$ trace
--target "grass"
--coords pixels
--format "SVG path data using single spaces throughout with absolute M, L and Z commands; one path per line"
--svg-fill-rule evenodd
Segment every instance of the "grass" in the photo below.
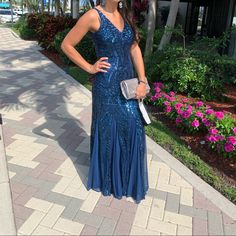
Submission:
M 15 23 L 2 23 L 1 22 L 0 27 L 6 27 L 12 29 L 18 36 L 19 34 L 18 28 L 17 30 L 14 26 Z
M 224 179 L 210 166 L 200 159 L 200 157 L 192 152 L 181 139 L 177 136 L 170 130 L 160 121 L 155 118 L 151 113 L 150 116 L 152 123 L 145 127 L 146 134 L 185 165 L 187 167 L 200 177 L 206 182 L 220 192 L 231 201 L 236 205 L 236 188 L 228 184 L 225 179 Z M 72 77 L 82 84 L 91 91 L 92 86 L 88 80 L 88 73 L 77 67 L 69 67 L 68 72 Z
M 92 87 L 93 86 L 89 83 L 88 78 L 89 74 L 85 71 L 78 67 L 71 66 L 67 68 L 67 73 L 72 76 L 72 77 L 83 85 L 88 89 L 91 91 Z

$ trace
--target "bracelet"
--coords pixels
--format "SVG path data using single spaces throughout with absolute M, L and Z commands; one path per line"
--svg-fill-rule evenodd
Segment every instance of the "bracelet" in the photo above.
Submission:
M 146 86 L 146 82 L 142 81 L 139 81 L 139 83 L 144 83 Z
M 147 82 L 146 82 L 142 80 L 138 80 L 140 84 L 141 83 L 147 84 Z M 145 80 L 147 81 L 147 78 L 145 76 Z

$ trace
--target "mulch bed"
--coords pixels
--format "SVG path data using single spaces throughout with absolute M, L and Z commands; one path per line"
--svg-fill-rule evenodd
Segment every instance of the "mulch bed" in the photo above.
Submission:
M 204 140 L 205 134 L 199 132 L 199 133 L 192 135 L 187 134 L 180 130 L 176 125 L 174 121 L 166 117 L 163 111 L 159 110 L 158 107 L 147 106 L 148 110 L 154 114 L 157 119 L 161 121 L 171 130 L 182 140 L 183 140 L 185 144 L 190 147 L 192 151 L 200 157 L 203 161 L 207 163 L 214 168 L 214 170 L 224 178 L 226 182 L 230 183 L 236 186 L 236 159 L 230 158 L 225 158 L 217 153 L 212 151 L 210 147 L 207 146 L 207 144 L 200 144 L 200 141 Z M 226 91 L 228 91 L 224 95 L 228 100 L 224 102 L 215 101 L 207 102 L 204 102 L 209 105 L 214 109 L 220 111 L 229 111 L 236 120 L 236 87 L 226 85 Z M 41 50 L 41 53 L 48 57 L 50 59 L 56 64 L 60 67 L 64 69 L 66 66 L 62 61 L 57 53 L 50 51 L 45 50 Z M 193 98 L 188 98 L 190 101 L 190 103 L 200 100 Z M 177 97 L 187 97 L 182 94 Z

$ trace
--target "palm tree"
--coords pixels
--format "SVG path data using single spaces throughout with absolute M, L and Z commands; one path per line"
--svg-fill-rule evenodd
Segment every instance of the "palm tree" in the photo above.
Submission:
M 41 7 L 40 9 L 42 14 L 44 11 L 44 0 L 40 0 L 41 6 Z
M 172 34 L 168 29 L 169 28 L 174 28 L 176 20 L 176 18 L 178 11 L 179 4 L 180 0 L 171 0 L 170 9 L 167 20 L 167 22 L 165 27 L 165 31 L 163 35 L 160 43 L 158 49 L 161 50 L 162 50 L 165 45 L 169 43 L 171 38 Z
M 155 0 L 149 0 L 149 5 L 148 16 L 147 27 L 148 31 L 146 43 L 145 50 L 145 57 L 151 53 L 153 49 L 153 42 L 155 27 L 156 19 L 157 1 Z
M 77 19 L 79 15 L 79 7 L 80 1 L 78 0 L 71 0 L 72 2 L 72 7 L 71 11 L 72 15 L 72 18 Z

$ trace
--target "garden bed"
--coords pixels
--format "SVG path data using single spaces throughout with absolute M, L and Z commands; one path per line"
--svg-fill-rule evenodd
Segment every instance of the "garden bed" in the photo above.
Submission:
M 175 121 L 168 118 L 158 107 L 147 105 L 148 110 L 160 121 L 164 124 L 177 136 L 197 155 L 206 163 L 210 166 L 213 167 L 214 171 L 224 179 L 226 183 L 228 183 L 233 186 L 236 186 L 236 163 L 235 159 L 231 158 L 225 158 L 215 152 L 209 147 L 205 144 L 201 144 L 200 141 L 204 140 L 204 134 L 200 132 L 196 134 L 190 135 L 185 133 L 179 129 L 176 125 Z M 220 111 L 226 111 L 231 112 L 233 117 L 236 119 L 235 103 L 236 99 L 236 89 L 231 86 L 227 86 L 226 91 L 228 92 L 224 95 L 228 98 L 227 101 L 223 102 L 216 101 L 206 102 L 206 104 L 211 105 L 213 109 Z M 51 51 L 43 50 L 40 52 L 46 56 L 54 62 L 60 67 L 64 69 L 68 67 L 68 66 L 64 64 L 57 53 Z M 188 100 L 193 103 L 199 99 L 192 98 Z M 181 98 L 186 97 L 183 95 L 176 95 Z

